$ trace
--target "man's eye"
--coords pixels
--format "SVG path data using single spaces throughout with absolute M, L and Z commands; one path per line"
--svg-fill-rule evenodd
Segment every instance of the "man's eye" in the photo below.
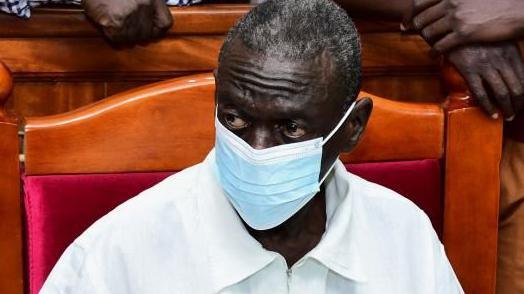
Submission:
M 285 124 L 283 132 L 285 136 L 292 138 L 297 138 L 301 137 L 305 134 L 305 130 L 298 125 L 297 123 L 290 121 Z
M 225 116 L 225 120 L 229 128 L 236 130 L 241 129 L 247 127 L 247 122 L 240 117 L 233 114 L 226 114 Z

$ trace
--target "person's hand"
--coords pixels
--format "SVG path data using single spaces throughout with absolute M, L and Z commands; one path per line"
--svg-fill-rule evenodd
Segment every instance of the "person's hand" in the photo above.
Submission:
M 524 0 L 414 0 L 415 4 L 411 26 L 421 32 L 422 36 L 431 44 L 434 44 L 433 49 L 438 52 L 445 52 L 456 46 L 479 42 L 486 42 L 507 41 L 516 38 L 520 34 L 524 33 Z
M 173 20 L 169 10 L 164 0 L 126 0 L 122 1 L 116 0 L 83 0 L 83 6 L 86 13 L 90 19 L 100 26 L 105 36 L 112 42 L 120 44 L 127 43 L 143 42 L 151 39 L 160 37 L 172 26 Z
M 482 108 L 493 118 L 498 118 L 497 107 L 501 112 L 506 120 L 512 120 L 514 116 L 524 105 L 524 64 L 518 46 L 512 43 L 497 43 L 499 44 L 466 46 L 456 48 L 449 52 L 447 56 L 448 60 L 453 64 L 465 79 L 471 92 L 477 99 Z

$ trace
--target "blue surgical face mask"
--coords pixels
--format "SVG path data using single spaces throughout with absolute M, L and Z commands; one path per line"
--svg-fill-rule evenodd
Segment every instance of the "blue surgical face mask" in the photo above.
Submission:
M 216 134 L 215 152 L 217 176 L 227 198 L 245 222 L 255 230 L 266 230 L 276 227 L 291 217 L 318 193 L 320 186 L 334 166 L 334 163 L 320 181 L 320 175 L 323 145 L 330 139 L 343 124 L 355 106 L 354 102 L 337 125 L 325 139 L 321 137 L 306 141 L 281 145 L 259 150 L 253 148 L 246 142 L 222 125 L 218 118 L 215 118 Z

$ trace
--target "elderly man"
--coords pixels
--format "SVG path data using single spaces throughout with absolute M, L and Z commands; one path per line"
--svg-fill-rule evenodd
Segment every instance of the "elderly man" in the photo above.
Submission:
M 356 101 L 360 80 L 360 45 L 357 31 L 346 13 L 330 0 L 270 0 L 252 10 L 230 31 L 222 48 L 216 73 L 216 145 L 204 161 L 169 178 L 115 209 L 82 234 L 66 251 L 53 270 L 40 293 L 350 293 L 447 294 L 463 292 L 427 216 L 411 202 L 392 191 L 348 173 L 338 157 L 342 151 L 351 151 L 360 139 L 372 110 L 370 99 Z

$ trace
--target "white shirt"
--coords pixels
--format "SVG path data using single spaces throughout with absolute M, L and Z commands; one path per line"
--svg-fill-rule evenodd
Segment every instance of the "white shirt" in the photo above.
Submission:
M 266 250 L 249 234 L 218 184 L 214 174 L 214 151 L 203 162 L 174 175 L 126 202 L 95 223 L 69 246 L 56 265 L 40 293 L 109 294 L 150 293 L 154 294 L 193 293 L 341 293 L 364 294 L 457 294 L 463 292 L 427 216 L 409 200 L 386 188 L 362 179 L 347 172 L 343 164 L 339 161 L 326 180 L 326 203 L 327 217 L 326 230 L 318 245 L 288 270 L 288 265 L 280 254 Z

